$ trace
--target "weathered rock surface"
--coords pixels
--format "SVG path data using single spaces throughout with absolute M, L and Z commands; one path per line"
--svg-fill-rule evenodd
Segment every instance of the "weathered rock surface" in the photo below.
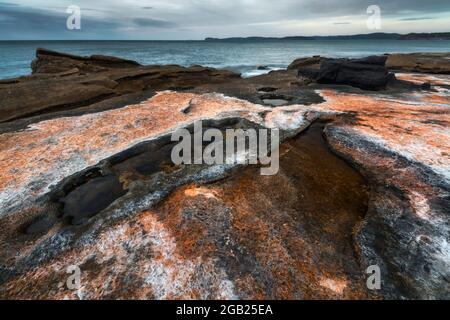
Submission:
M 173 90 L 190 89 L 203 84 L 229 81 L 240 76 L 231 72 L 196 66 L 186 68 L 178 66 L 141 66 L 134 62 L 111 57 L 94 56 L 88 57 L 80 57 L 52 52 L 40 49 L 37 53 L 37 58 L 33 63 L 33 75 L 10 80 L 0 83 L 0 122 L 10 121 L 16 119 L 60 111 L 77 109 L 126 95 L 158 90 L 173 89 Z
M 414 53 L 412 54 L 393 54 L 389 55 L 386 63 L 386 67 L 393 70 L 399 70 L 413 72 L 419 72 L 437 74 L 450 74 L 450 53 Z
M 302 58 L 294 60 L 287 68 L 289 70 L 296 70 L 300 76 L 303 76 L 311 79 L 315 79 L 318 75 L 321 67 L 321 64 L 328 59 L 318 56 L 313 56 L 315 57 Z
M 66 73 L 89 73 L 106 71 L 112 68 L 131 68 L 141 66 L 137 62 L 109 56 L 95 55 L 88 57 L 83 57 L 62 53 L 40 48 L 38 48 L 36 52 L 36 59 L 32 61 L 32 74 L 39 73 L 43 74 L 47 73 L 51 74 Z
M 384 91 L 365 91 L 344 86 L 317 85 L 298 77 L 295 70 L 273 72 L 268 75 L 246 79 L 205 68 L 194 81 L 191 67 L 134 67 L 115 70 L 121 75 L 144 68 L 169 69 L 174 72 L 170 78 L 144 78 L 162 88 L 185 81 L 185 76 L 196 83 L 195 88 L 161 91 L 133 91 L 132 97 L 118 96 L 111 106 L 107 100 L 71 110 L 60 110 L 0 125 L 0 298 L 79 299 L 131 298 L 142 299 L 393 299 L 449 299 L 450 259 L 449 243 L 450 173 L 450 117 L 448 93 L 450 79 L 444 75 L 400 74 L 398 83 Z M 258 167 L 229 165 L 174 165 L 170 159 L 170 134 L 181 127 L 191 129 L 199 119 L 206 128 L 279 128 L 282 133 L 280 172 L 273 176 L 260 176 Z M 366 285 L 368 266 L 377 265 L 381 268 L 382 289 L 370 291 Z M 81 289 L 73 291 L 66 288 L 67 268 L 75 265 L 81 268 Z M 287 103 L 276 108 L 266 101 L 284 97 Z M 419 90 L 424 82 L 430 83 L 432 90 Z M 35 80 L 20 80 L 9 89 Z M 220 81 L 211 84 L 206 78 L 216 76 Z M 106 71 L 88 75 L 97 77 Z

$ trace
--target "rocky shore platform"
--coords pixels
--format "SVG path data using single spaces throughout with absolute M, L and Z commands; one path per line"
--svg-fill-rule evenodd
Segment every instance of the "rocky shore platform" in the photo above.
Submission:
M 450 54 L 429 54 L 387 55 L 354 60 L 313 57 L 295 60 L 287 69 L 245 79 L 233 72 L 197 66 L 143 66 L 133 61 L 103 56 L 81 57 L 38 48 L 31 75 L 0 81 L 0 299 L 450 299 Z M 258 166 L 218 165 L 174 165 L 170 158 L 172 133 L 181 128 L 191 129 L 198 119 L 209 128 L 268 128 L 281 130 L 280 171 L 274 176 L 261 176 Z M 380 267 L 381 287 L 378 291 L 367 285 L 371 265 Z M 82 272 L 77 290 L 66 285 L 74 266 Z

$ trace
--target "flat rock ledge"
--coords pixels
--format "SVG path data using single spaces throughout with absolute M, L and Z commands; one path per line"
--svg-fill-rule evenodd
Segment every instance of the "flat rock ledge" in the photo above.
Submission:
M 0 84 L 0 95 L 7 96 L 1 105 L 0 147 L 0 299 L 399 299 L 449 299 L 450 267 L 450 131 L 449 76 L 414 73 L 396 74 L 397 82 L 377 92 L 327 84 L 317 84 L 301 77 L 294 71 L 275 72 L 248 80 L 231 73 L 202 67 L 181 68 L 177 66 L 145 67 L 110 58 L 86 59 L 116 66 L 101 70 L 80 71 L 65 76 L 67 59 L 86 65 L 86 60 L 53 54 L 65 61 L 57 76 L 48 76 L 45 63 L 35 63 L 37 72 L 31 76 Z M 277 128 L 281 130 L 280 171 L 276 176 L 260 176 L 258 168 L 250 166 L 221 165 L 175 166 L 170 161 L 171 133 L 181 128 L 191 129 L 198 119 L 210 128 Z M 60 103 L 58 93 L 47 93 L 40 98 L 28 95 L 39 86 L 55 89 L 65 85 L 85 91 L 110 89 L 114 96 L 81 106 Z M 382 279 L 381 291 L 367 289 L 367 267 L 380 266 Z M 74 291 L 66 288 L 67 268 L 78 265 L 82 273 L 80 289 Z M 52 98 L 59 108 L 43 107 L 41 102 Z M 285 104 L 275 106 L 265 102 L 272 99 L 285 100 Z M 429 83 L 431 90 L 421 90 L 424 83 Z M 20 93 L 16 101 L 10 95 Z

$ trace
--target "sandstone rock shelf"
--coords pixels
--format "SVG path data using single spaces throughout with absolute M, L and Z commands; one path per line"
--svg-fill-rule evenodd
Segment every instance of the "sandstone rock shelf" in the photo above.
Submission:
M 399 73 L 378 91 L 368 91 L 346 85 L 317 83 L 314 77 L 301 75 L 302 62 L 287 70 L 247 79 L 229 72 L 200 67 L 183 68 L 175 66 L 147 67 L 111 58 L 81 58 L 39 50 L 36 74 L 0 84 L 2 122 L 0 129 L 0 298 L 79 299 L 131 298 L 142 299 L 367 299 L 386 299 L 449 298 L 450 256 L 448 249 L 450 225 L 448 213 L 450 206 L 450 148 L 449 77 L 443 74 Z M 171 133 L 180 128 L 191 128 L 196 120 L 202 120 L 208 128 L 279 128 L 282 133 L 280 172 L 272 177 L 260 177 L 258 168 L 227 165 L 174 166 L 168 159 Z M 61 103 L 62 93 L 55 93 L 59 87 L 72 87 L 96 93 L 111 90 L 112 96 L 81 105 Z M 67 266 L 78 265 L 83 272 L 82 288 L 76 292 L 65 287 Z M 382 290 L 367 290 L 365 269 L 376 263 L 382 270 Z M 287 102 L 275 107 L 263 101 L 279 98 Z M 312 64 L 322 61 L 313 57 Z M 368 64 L 373 58 L 358 63 Z

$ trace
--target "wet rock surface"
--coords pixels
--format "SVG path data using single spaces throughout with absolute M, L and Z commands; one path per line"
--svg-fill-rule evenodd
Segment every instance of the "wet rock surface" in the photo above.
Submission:
M 108 176 L 94 178 L 67 194 L 67 196 L 59 200 L 63 205 L 64 218 L 69 218 L 71 224 L 80 224 L 105 209 L 118 198 L 125 194 L 123 187 L 119 180 L 114 175 L 106 175 Z
M 381 91 L 367 91 L 348 86 L 318 84 L 298 71 L 304 67 L 320 69 L 323 61 L 317 57 L 296 62 L 290 69 L 248 79 L 227 72 L 200 67 L 183 68 L 175 66 L 147 67 L 109 57 L 83 58 L 39 51 L 33 76 L 1 83 L 3 122 L 0 126 L 0 299 L 215 299 L 449 299 L 450 255 L 448 248 L 450 229 L 450 144 L 449 79 L 447 75 L 396 73 L 396 80 Z M 193 132 L 197 120 L 202 120 L 205 128 L 216 128 L 222 131 L 228 128 L 277 128 L 281 130 L 280 171 L 275 176 L 261 176 L 259 166 L 223 165 L 174 165 L 170 159 L 172 147 L 171 133 L 184 127 Z M 38 97 L 32 94 L 38 86 L 54 89 L 70 84 L 112 90 L 113 97 L 87 102 L 83 106 L 59 103 L 62 98 L 50 92 Z M 381 268 L 382 290 L 369 290 L 366 285 L 368 267 L 374 264 Z M 66 288 L 67 268 L 75 265 L 82 270 L 81 289 L 74 291 Z M 381 67 L 386 57 L 371 57 L 355 63 Z M 40 105 L 53 99 L 61 106 L 54 109 Z

